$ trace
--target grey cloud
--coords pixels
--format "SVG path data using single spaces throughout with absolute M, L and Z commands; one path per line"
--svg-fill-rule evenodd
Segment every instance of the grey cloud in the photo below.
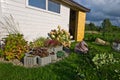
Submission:
M 91 12 L 87 14 L 87 21 L 90 22 L 91 21 L 96 23 L 100 23 L 102 21 L 104 20 L 102 19 L 109 18 L 113 24 L 120 26 L 120 0 L 83 0 L 85 1 L 81 0 L 74 0 L 76 1 L 91 9 Z

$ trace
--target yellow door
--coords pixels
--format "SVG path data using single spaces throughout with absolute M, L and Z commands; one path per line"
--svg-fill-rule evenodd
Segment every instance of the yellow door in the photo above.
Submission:
M 86 16 L 86 12 L 84 12 L 78 11 L 76 15 L 77 15 L 77 16 L 76 20 L 77 18 L 76 23 L 75 36 L 75 40 L 78 41 L 82 41 L 84 37 L 85 27 Z

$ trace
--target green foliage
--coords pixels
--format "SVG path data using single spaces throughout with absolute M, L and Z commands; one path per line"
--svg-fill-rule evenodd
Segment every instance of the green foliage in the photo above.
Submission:
M 91 41 L 95 41 L 96 38 L 100 38 L 104 40 L 112 43 L 112 42 L 116 40 L 120 40 L 120 36 L 119 38 L 120 34 L 120 33 L 113 32 L 111 33 L 104 33 L 104 36 L 103 33 L 98 34 L 86 33 L 85 34 L 84 40 Z
M 87 43 L 89 47 L 89 53 L 87 54 L 76 54 L 73 52 L 66 58 L 62 60 L 43 67 L 31 68 L 27 68 L 16 66 L 14 66 L 11 64 L 0 63 L 0 80 L 119 80 L 120 78 L 120 62 L 118 63 L 106 65 L 103 65 L 101 68 L 97 69 L 95 64 L 94 64 L 92 60 L 96 54 L 106 53 L 107 54 L 113 54 L 113 55 L 115 59 L 119 59 L 120 58 L 120 54 L 118 52 L 114 52 L 111 48 L 110 46 L 100 46 L 92 42 L 87 42 Z M 76 43 L 75 41 L 74 43 L 70 44 L 72 45 L 70 49 L 73 49 Z
M 85 79 L 85 75 L 78 66 L 75 70 L 74 70 L 76 75 L 75 76 L 75 80 L 80 80 L 83 79 L 81 80 Z
M 63 51 L 58 51 L 56 54 L 58 55 L 56 56 L 60 58 L 65 56 L 65 53 Z
M 44 45 L 44 41 L 45 43 L 46 38 L 42 37 L 40 37 L 38 38 L 32 42 L 30 44 L 31 47 L 43 47 Z
M 111 32 L 112 30 L 112 24 L 109 19 L 104 19 L 102 23 L 103 32 Z
M 97 34 L 85 33 L 85 38 L 84 39 L 88 41 L 95 41 L 95 39 L 99 37 L 99 38 L 103 38 L 102 35 L 103 34 Z
M 3 57 L 3 51 L 4 50 L 0 49 L 0 57 Z
M 23 37 L 23 35 L 18 33 L 19 34 L 10 34 L 6 37 L 4 41 L 5 45 L 3 50 L 5 58 L 8 60 L 15 59 L 16 58 L 20 60 L 22 57 L 23 59 L 24 53 L 26 53 L 28 49 L 27 42 Z
M 109 20 L 111 19 L 106 18 L 106 20 L 105 18 L 101 24 L 101 26 L 97 26 L 93 23 L 91 21 L 90 23 L 85 25 L 85 30 L 88 31 L 98 31 L 106 33 L 111 32 L 119 32 L 120 31 L 120 27 L 112 25 L 111 21 Z
M 85 25 L 85 30 L 88 31 L 98 31 L 99 29 L 100 28 L 93 23 L 91 21 L 90 23 Z
M 103 65 L 113 64 L 117 62 L 118 62 L 113 56 L 113 54 L 103 53 L 99 54 L 96 54 L 96 55 L 92 60 L 97 67 L 98 68 L 102 66 Z
M 48 34 L 51 39 L 59 41 L 63 46 L 68 47 L 66 46 L 70 47 L 71 42 L 70 41 L 70 33 L 69 33 L 63 29 L 59 28 L 61 27 L 59 25 L 57 30 L 50 30 L 52 31 Z

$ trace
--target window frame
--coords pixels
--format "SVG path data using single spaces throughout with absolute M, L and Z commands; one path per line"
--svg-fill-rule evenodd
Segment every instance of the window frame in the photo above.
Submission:
M 47 10 L 52 12 L 59 13 L 60 13 L 60 8 L 61 10 L 60 3 L 57 3 L 51 0 L 47 0 L 48 2 L 47 7 L 48 9 Z M 56 5 L 59 5 L 59 11 L 54 10 L 56 11 L 54 11 L 50 10 L 49 7 L 49 1 L 56 4 L 54 4 L 54 5 L 58 4 Z
M 61 13 L 61 3 L 60 6 L 60 13 L 58 13 L 53 11 L 49 11 L 48 8 L 48 0 L 46 0 L 46 9 L 39 8 L 34 6 L 29 5 L 29 0 L 26 0 L 26 7 L 34 10 L 46 12 L 48 13 L 60 15 Z

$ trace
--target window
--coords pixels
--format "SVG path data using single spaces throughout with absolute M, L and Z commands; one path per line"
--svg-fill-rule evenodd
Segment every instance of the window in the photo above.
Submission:
M 52 1 L 50 0 L 28 0 L 28 5 L 31 6 L 38 8 L 44 9 L 50 11 L 57 13 L 60 13 L 60 4 Z
M 50 0 L 48 2 L 48 10 L 51 11 L 55 12 L 60 13 L 60 4 L 54 2 Z
M 46 9 L 46 0 L 29 0 L 29 5 L 32 6 L 39 8 Z

